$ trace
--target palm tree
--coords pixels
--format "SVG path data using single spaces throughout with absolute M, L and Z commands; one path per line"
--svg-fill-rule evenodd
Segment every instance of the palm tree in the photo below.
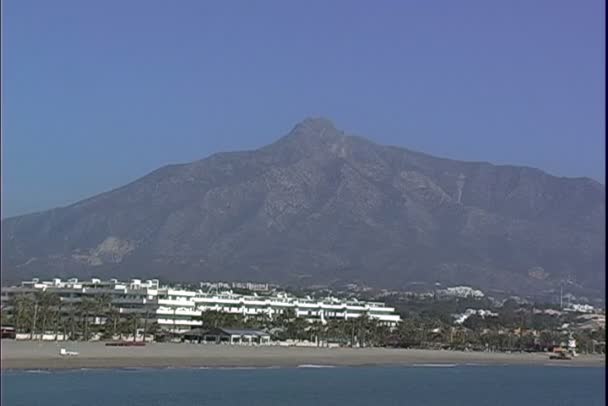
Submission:
M 379 341 L 377 334 L 379 328 L 379 324 L 378 320 L 371 317 L 367 311 L 363 315 L 356 319 L 357 327 L 357 336 L 360 346 L 374 345 Z
M 209 310 L 201 313 L 201 315 L 194 318 L 196 320 L 202 321 L 202 325 L 205 327 L 243 327 L 247 325 L 245 317 L 239 314 L 233 314 L 214 311 Z
M 53 312 L 58 304 L 60 303 L 60 299 L 58 295 L 47 291 L 43 291 L 41 292 L 37 292 L 35 296 L 36 305 L 36 309 L 39 313 L 39 317 L 41 318 L 41 338 L 46 332 L 47 321 L 53 316 Z
M 146 305 L 144 320 L 143 333 L 143 342 L 146 342 L 146 335 L 148 331 L 148 323 L 149 313 L 149 309 Z
M 322 334 L 324 330 L 324 328 L 323 324 L 319 321 L 315 321 L 309 325 L 307 329 L 307 331 L 310 336 L 310 341 L 313 341 L 317 343 L 318 347 L 320 343 L 320 337 Z
M 114 307 L 111 307 L 106 315 L 104 327 L 104 338 L 112 338 L 117 335 L 118 328 L 118 324 L 120 320 L 120 313 L 118 309 Z
M 132 314 L 128 316 L 129 325 L 131 326 L 133 333 L 133 340 L 135 343 L 137 335 L 137 330 L 139 323 L 139 318 L 137 314 Z
M 366 313 L 358 319 L 359 329 L 359 338 L 361 346 L 366 346 L 370 345 L 375 346 L 379 344 L 382 337 L 388 334 L 382 327 L 377 319 L 370 317 L 369 313 Z
M 95 311 L 96 307 L 96 303 L 92 300 L 87 297 L 83 298 L 79 304 L 79 311 L 83 325 L 83 340 L 88 342 L 89 336 L 89 319 L 91 315 Z
M 6 305 L 4 306 L 0 309 L 0 324 L 4 326 L 5 325 L 9 325 L 13 323 L 13 317 Z
M 50 300 L 49 296 L 49 292 L 44 291 L 34 293 L 35 307 L 35 311 L 37 318 L 41 318 L 41 329 L 39 339 L 41 339 L 45 332 L 46 327 L 46 323 L 49 311 L 49 304 Z M 37 331 L 32 331 L 34 335 Z M 35 324 L 38 320 L 34 320 Z
M 123 338 L 123 335 L 128 335 L 131 330 L 130 321 L 126 316 L 125 318 L 121 318 L 117 320 L 117 329 L 119 336 L 120 340 L 124 339 Z
M 266 329 L 270 327 L 272 323 L 271 319 L 267 313 L 263 313 L 250 317 L 244 320 L 244 325 L 250 328 Z
M 273 327 L 280 331 L 277 335 L 279 339 L 302 339 L 307 338 L 308 334 L 309 323 L 302 318 L 298 318 L 294 309 L 288 308 L 268 322 L 268 327 Z
M 94 301 L 94 307 L 93 311 L 95 316 L 105 319 L 107 325 L 107 319 L 109 314 L 111 314 L 113 308 L 112 305 L 112 295 L 105 293 L 96 297 Z
M 159 331 L 159 326 L 157 322 L 155 321 L 153 321 L 153 322 L 149 324 L 145 330 L 145 334 L 147 334 L 151 335 L 155 338 Z M 144 336 L 144 341 L 145 339 L 145 335 Z
M 399 326 L 398 330 L 398 334 L 401 344 L 407 347 L 411 346 L 415 346 L 419 344 L 416 324 L 414 320 L 410 318 L 405 318 Z
M 31 325 L 30 340 L 33 340 L 36 329 L 36 324 L 38 316 L 38 312 L 39 306 L 38 300 L 34 297 L 32 300 L 33 304 L 33 313 L 31 321 L 32 323 Z
M 98 316 L 102 317 L 108 314 L 112 308 L 112 295 L 105 293 L 100 295 L 95 298 L 95 311 Z
M 120 340 L 123 340 L 123 336 L 133 334 L 133 340 L 135 341 L 137 333 L 137 329 L 139 325 L 140 318 L 138 314 L 130 313 L 126 317 L 113 319 L 112 323 L 116 323 L 116 331 L 118 334 Z
M 16 331 L 26 332 L 29 330 L 29 326 L 31 326 L 31 320 L 33 313 L 34 306 L 33 303 L 33 297 L 30 295 L 18 295 L 12 297 L 9 302 L 7 308 L 10 309 L 15 325 Z
M 56 342 L 58 339 L 58 334 L 60 327 L 63 323 L 62 310 L 63 312 L 62 305 L 62 299 L 59 297 L 57 297 L 57 301 L 56 312 L 53 318 L 54 322 L 55 340 Z M 65 330 L 64 332 L 63 338 L 65 341 Z
M 289 308 L 285 310 L 281 313 L 279 313 L 277 317 L 275 317 L 273 321 L 276 327 L 280 327 L 285 328 L 289 322 L 293 321 L 296 317 L 295 309 Z
M 30 333 L 30 339 L 33 339 L 33 334 L 35 333 L 36 323 L 38 315 L 38 305 L 33 295 L 28 295 L 24 300 L 24 304 L 28 307 L 24 310 L 26 318 L 27 316 L 28 329 Z
M 346 321 L 342 320 L 330 319 L 325 327 L 324 332 L 326 336 L 326 340 L 330 339 L 335 341 L 336 340 L 343 343 L 347 340 L 345 330 Z
M 296 317 L 288 323 L 287 333 L 293 338 L 300 340 L 307 339 L 307 328 L 309 327 L 309 323 L 305 319 L 298 317 Z
M 74 340 L 76 337 L 76 312 L 78 311 L 77 306 L 73 303 L 69 306 L 70 312 L 68 323 L 70 334 L 70 340 Z

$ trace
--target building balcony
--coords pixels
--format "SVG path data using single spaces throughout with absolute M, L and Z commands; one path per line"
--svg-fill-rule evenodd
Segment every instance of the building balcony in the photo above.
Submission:
M 158 299 L 156 302 L 161 306 L 166 305 L 164 306 L 185 307 L 195 307 L 195 303 L 193 301 L 187 300 L 162 299 Z
M 193 316 L 200 316 L 201 312 L 202 311 L 191 308 L 158 308 L 155 313 L 161 315 L 170 315 Z
M 182 326 L 201 326 L 203 321 L 195 320 L 173 319 L 161 318 L 157 318 L 156 321 L 159 325 Z

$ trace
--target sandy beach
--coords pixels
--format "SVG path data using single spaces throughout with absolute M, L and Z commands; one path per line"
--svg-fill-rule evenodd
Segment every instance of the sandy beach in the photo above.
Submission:
M 305 365 L 356 366 L 373 365 L 417 365 L 438 364 L 523 365 L 600 366 L 605 366 L 605 356 L 580 355 L 572 360 L 550 360 L 548 354 L 537 354 L 516 353 L 510 354 L 496 353 L 368 348 L 357 349 L 343 348 L 318 348 L 263 346 L 258 347 L 217 345 L 213 344 L 159 343 L 149 343 L 144 347 L 109 347 L 100 342 L 37 342 L 2 340 L 2 354 L 1 359 L 2 369 L 126 368 L 135 367 L 157 368 L 168 367 L 293 367 Z M 74 351 L 80 354 L 74 357 L 63 357 L 58 354 L 61 347 Z

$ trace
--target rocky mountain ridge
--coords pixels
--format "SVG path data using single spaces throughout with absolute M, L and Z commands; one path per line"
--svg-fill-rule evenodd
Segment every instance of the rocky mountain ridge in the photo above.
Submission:
M 40 276 L 160 277 L 171 280 L 255 280 L 304 285 L 353 281 L 380 287 L 405 287 L 413 283 L 466 284 L 482 288 L 531 293 L 553 289 L 565 281 L 577 289 L 599 295 L 604 293 L 605 267 L 605 187 L 588 178 L 559 178 L 532 168 L 450 160 L 395 147 L 377 145 L 365 139 L 344 134 L 325 118 L 310 118 L 296 125 L 289 134 L 272 144 L 253 151 L 219 153 L 192 163 L 166 166 L 120 188 L 62 208 L 7 219 L 2 222 L 3 281 Z

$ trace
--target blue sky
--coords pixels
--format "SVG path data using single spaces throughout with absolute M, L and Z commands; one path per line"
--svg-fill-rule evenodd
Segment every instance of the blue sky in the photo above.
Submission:
M 378 141 L 451 158 L 533 166 L 559 176 L 590 176 L 604 183 L 605 147 L 605 37 L 604 4 L 601 0 L 423 1 L 409 0 L 359 1 L 275 1 L 185 0 L 175 1 L 131 0 L 125 1 L 7 0 L 3 1 L 3 101 L 2 218 L 59 206 L 123 185 L 163 165 L 199 159 L 219 151 L 256 148 L 276 140 L 306 116 L 327 116 L 341 129 Z

